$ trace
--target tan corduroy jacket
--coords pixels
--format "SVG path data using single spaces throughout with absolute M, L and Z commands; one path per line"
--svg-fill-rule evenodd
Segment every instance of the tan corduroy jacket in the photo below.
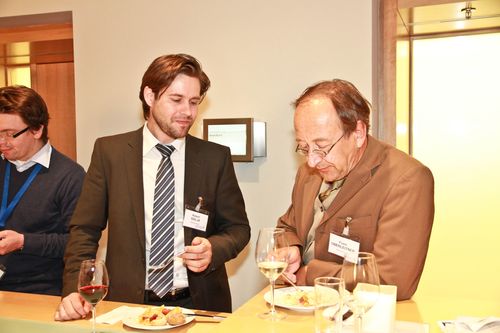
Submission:
M 342 261 L 341 257 L 328 252 L 329 235 L 334 232 L 341 233 L 345 225 L 346 218 L 351 217 L 350 234 L 360 238 L 360 251 L 372 252 L 376 257 L 382 284 L 398 285 L 398 300 L 409 299 L 415 292 L 424 266 L 434 215 L 434 181 L 431 171 L 418 161 L 389 145 L 368 136 L 367 147 L 360 161 L 350 173 L 334 201 L 325 212 L 323 218 L 315 232 L 314 258 L 308 265 L 306 281 L 310 286 L 316 276 L 339 276 Z M 313 222 L 313 205 L 322 181 L 321 176 L 305 164 L 298 171 L 292 195 L 292 203 L 287 211 L 278 221 L 278 226 L 286 228 L 289 244 L 298 246 L 303 250 L 309 230 Z

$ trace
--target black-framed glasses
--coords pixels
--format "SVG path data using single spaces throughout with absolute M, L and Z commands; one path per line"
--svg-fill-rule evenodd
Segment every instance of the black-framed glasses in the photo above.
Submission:
M 326 150 L 318 149 L 314 149 L 310 152 L 309 147 L 302 147 L 298 144 L 295 151 L 300 154 L 306 157 L 310 154 L 312 154 L 323 159 L 328 155 L 336 144 L 343 138 L 345 133 L 343 133 L 341 137 L 337 140 Z
M 29 126 L 15 133 L 11 133 L 7 131 L 4 131 L 0 132 L 0 139 L 6 140 L 9 139 L 14 139 L 21 135 L 29 130 L 30 127 Z

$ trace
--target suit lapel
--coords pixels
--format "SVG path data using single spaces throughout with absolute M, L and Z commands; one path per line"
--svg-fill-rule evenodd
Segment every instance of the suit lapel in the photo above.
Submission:
M 355 171 L 353 170 L 350 175 L 346 180 L 344 184 L 339 192 L 329 207 L 324 214 L 323 221 L 327 220 L 333 216 L 371 179 L 370 169 L 362 168 Z
M 142 128 L 132 133 L 132 135 L 127 143 L 124 159 L 124 165 L 126 172 L 126 177 L 125 181 L 128 183 L 129 194 L 132 199 L 132 209 L 137 228 L 137 232 L 144 251 L 145 251 L 145 239 L 144 204 L 143 181 L 142 146 L 143 139 L 142 134 L 143 129 Z
M 184 192 L 184 204 L 195 205 L 197 202 L 189 202 L 188 199 L 196 198 L 199 194 L 199 185 L 201 182 L 203 161 L 199 157 L 199 148 L 194 139 L 189 135 L 186 136 L 185 159 Z M 192 239 L 192 228 L 184 228 L 185 241 Z
M 302 208 L 303 206 L 302 212 L 301 221 L 305 221 L 307 224 L 304 229 L 305 233 L 301 235 L 297 235 L 302 239 L 307 239 L 307 234 L 312 225 L 314 221 L 314 202 L 318 193 L 318 190 L 322 183 L 322 179 L 316 172 L 312 172 L 308 178 L 303 185 Z
M 368 146 L 363 156 L 357 166 L 350 173 L 341 189 L 332 203 L 323 216 L 322 223 L 336 214 L 346 203 L 350 201 L 353 196 L 370 181 L 374 172 L 380 164 L 379 145 L 375 139 L 368 135 Z

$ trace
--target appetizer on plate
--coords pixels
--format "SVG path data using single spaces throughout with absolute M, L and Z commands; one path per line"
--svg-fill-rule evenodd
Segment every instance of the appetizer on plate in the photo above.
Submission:
M 280 297 L 280 301 L 283 305 L 292 306 L 297 306 L 310 307 L 314 306 L 314 300 L 315 298 L 314 291 L 293 291 L 295 292 L 285 293 Z
M 148 307 L 140 316 L 139 314 L 138 322 L 143 325 L 148 326 L 160 326 L 169 325 L 176 326 L 185 323 L 186 317 L 183 313 L 181 308 L 177 307 L 173 308 L 169 308 L 162 306 L 160 307 Z

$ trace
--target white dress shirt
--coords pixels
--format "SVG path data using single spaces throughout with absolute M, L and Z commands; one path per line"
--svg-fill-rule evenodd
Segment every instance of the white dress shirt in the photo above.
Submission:
M 18 172 L 22 172 L 28 169 L 37 163 L 40 164 L 46 168 L 49 168 L 51 155 L 52 151 L 52 147 L 48 141 L 41 149 L 32 156 L 29 160 L 25 161 L 18 160 L 14 161 L 9 161 L 15 165 Z M 3 156 L 2 154 L 2 158 L 4 158 Z
M 155 148 L 156 144 L 160 143 L 149 130 L 146 123 L 143 129 L 143 179 L 145 219 L 145 233 L 146 265 L 148 268 L 151 245 L 151 234 L 155 185 L 157 170 L 162 158 L 161 153 Z M 185 138 L 180 138 L 173 141 L 170 145 L 174 145 L 175 149 L 170 158 L 173 165 L 175 177 L 175 229 L 174 250 L 176 254 L 184 250 L 184 233 L 183 229 L 184 207 L 184 185 L 185 163 Z M 181 288 L 188 287 L 187 270 L 179 258 L 174 261 L 174 288 Z M 148 284 L 148 273 L 146 276 L 146 289 L 149 289 Z

